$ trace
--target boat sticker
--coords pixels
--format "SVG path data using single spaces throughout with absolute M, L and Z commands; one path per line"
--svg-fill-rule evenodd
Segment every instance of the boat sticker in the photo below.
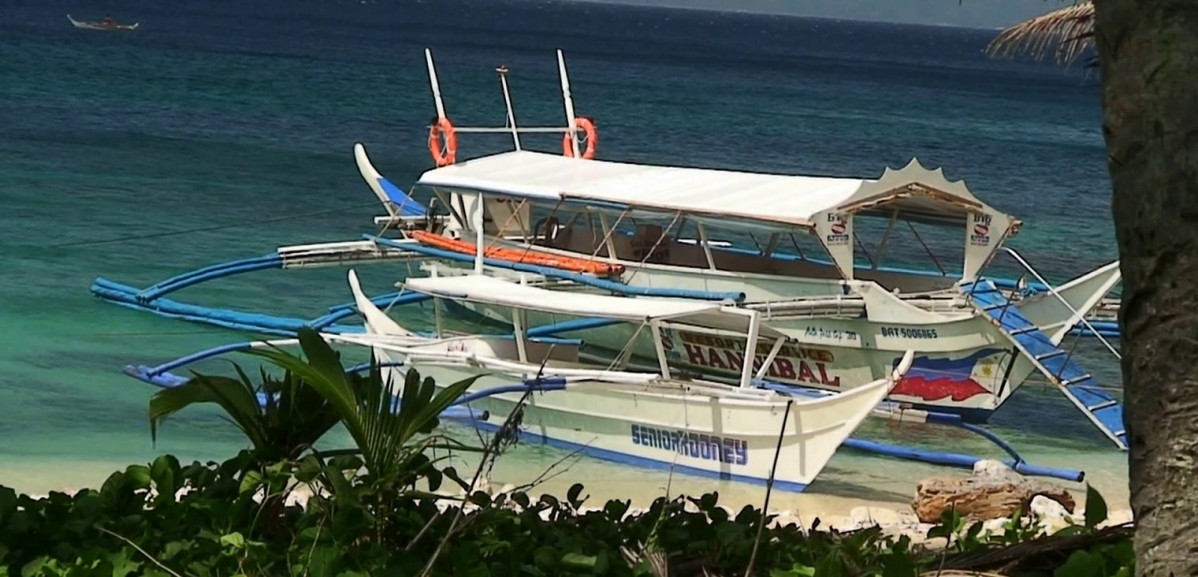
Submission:
M 881 337 L 920 339 L 934 339 L 939 338 L 935 329 L 915 328 L 888 327 L 881 327 Z
M 986 348 L 960 359 L 934 358 L 926 355 L 915 357 L 909 370 L 891 391 L 891 396 L 905 396 L 916 397 L 929 402 L 949 398 L 954 402 L 962 402 L 979 394 L 992 394 L 991 390 L 978 381 L 995 383 L 998 376 L 998 361 L 996 355 L 1004 353 L 1001 349 Z M 891 367 L 896 367 L 902 358 L 896 358 Z
M 663 429 L 631 424 L 631 434 L 633 443 L 640 446 L 664 450 L 695 458 L 737 465 L 746 465 L 748 458 L 747 440 L 676 430 Z
M 844 214 L 830 213 L 826 215 L 827 221 L 827 233 L 824 240 L 825 246 L 838 246 L 850 244 L 850 237 L 847 221 Z
M 745 346 L 744 340 L 699 333 L 680 331 L 663 332 L 663 345 L 669 358 L 676 362 L 694 366 L 731 372 L 740 372 L 743 363 Z M 766 374 L 771 378 L 834 387 L 840 387 L 841 379 L 830 371 L 830 367 L 835 361 L 834 353 L 825 349 L 792 346 L 788 344 L 783 346 L 770 364 Z M 759 342 L 753 364 L 754 371 L 760 368 L 772 349 L 773 342 Z
M 854 331 L 835 329 L 830 329 L 814 326 L 806 326 L 804 333 L 806 338 L 816 338 L 825 340 L 848 341 L 856 342 L 859 338 L 858 333 Z
M 972 213 L 972 221 L 971 225 L 972 229 L 969 233 L 969 244 L 973 246 L 988 247 L 991 241 L 990 235 L 991 219 L 991 215 L 980 213 Z

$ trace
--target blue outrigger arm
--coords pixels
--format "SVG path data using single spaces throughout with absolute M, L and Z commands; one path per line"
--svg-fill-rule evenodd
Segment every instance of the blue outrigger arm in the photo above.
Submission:
M 357 326 L 338 325 L 338 321 L 352 314 L 352 303 L 331 307 L 328 315 L 312 319 L 306 319 L 194 305 L 169 299 L 168 294 L 213 280 L 262 270 L 344 265 L 348 262 L 360 263 L 433 258 L 471 263 L 473 256 L 423 246 L 414 241 L 401 241 L 364 234 L 362 240 L 280 248 L 276 253 L 207 266 L 172 277 L 144 289 L 140 289 L 99 277 L 94 280 L 90 290 L 94 296 L 117 305 L 165 317 L 203 323 L 231 329 L 283 337 L 294 336 L 299 328 L 306 327 L 333 333 L 361 332 Z M 486 266 L 539 274 L 546 277 L 567 280 L 628 296 L 658 296 L 718 301 L 729 299 L 743 303 L 744 293 L 634 287 L 618 282 L 540 266 L 486 258 Z M 1115 322 L 1093 321 L 1089 324 L 1103 337 L 1118 336 L 1118 328 Z M 1094 331 L 1079 325 L 1070 330 L 1071 335 L 1092 336 Z M 396 292 L 371 299 L 380 304 L 390 303 Z M 1001 288 L 1014 282 L 994 279 L 994 284 Z M 420 297 L 405 295 L 397 304 L 401 304 Z
M 1079 482 L 1084 479 L 1084 471 L 1033 465 L 1022 458 L 1014 448 L 992 433 L 980 427 L 962 422 L 958 416 L 920 411 L 902 411 L 902 419 L 956 427 L 979 435 L 993 443 L 1010 456 L 1005 463 L 1021 474 L 1032 476 L 1041 476 Z M 151 367 L 143 365 L 125 367 L 124 372 L 135 379 L 162 388 L 177 387 L 189 379 L 170 372 L 190 364 L 228 353 L 272 346 L 293 346 L 299 343 L 293 338 L 288 340 L 240 342 L 208 349 Z M 885 456 L 957 467 L 972 468 L 983 457 L 896 445 L 850 437 L 843 445 L 849 448 Z M 465 394 L 440 416 L 446 418 L 474 423 L 480 416 L 467 405 L 473 401 L 495 395 L 532 390 L 538 392 L 560 391 L 570 386 L 563 378 L 550 378 L 542 379 L 527 379 L 522 382 L 497 386 Z M 792 387 L 764 381 L 756 381 L 757 386 L 797 397 L 809 398 L 833 393 Z M 895 404 L 884 402 L 875 413 L 893 415 L 900 414 Z M 548 335 L 553 333 L 552 327 L 543 327 L 539 330 L 530 328 L 529 333 Z M 369 371 L 370 363 L 350 367 L 349 372 Z M 401 362 L 391 363 L 378 363 L 377 366 L 402 366 Z M 260 403 L 266 400 L 260 396 Z

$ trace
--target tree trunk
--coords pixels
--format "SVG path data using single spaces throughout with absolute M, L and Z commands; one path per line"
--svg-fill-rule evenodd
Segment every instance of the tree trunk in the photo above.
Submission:
M 1198 284 L 1198 0 L 1096 0 L 1096 39 L 1103 84 L 1104 132 L 1113 187 L 1113 213 L 1123 275 L 1123 292 L 1120 313 L 1126 424 L 1129 435 L 1130 498 L 1136 525 L 1137 576 L 1198 575 Z

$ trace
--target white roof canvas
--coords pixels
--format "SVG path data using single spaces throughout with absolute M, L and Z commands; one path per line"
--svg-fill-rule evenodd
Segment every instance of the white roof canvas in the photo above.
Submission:
M 881 199 L 897 200 L 927 217 L 963 218 L 968 210 L 992 210 L 970 193 L 961 181 L 948 182 L 939 169 L 930 172 L 914 160 L 901 170 L 887 169 L 880 179 L 797 176 L 696 168 L 648 165 L 572 158 L 530 151 L 513 151 L 474 159 L 424 172 L 417 185 L 464 189 L 550 201 L 568 200 L 609 203 L 617 205 L 729 217 L 811 227 L 816 216 L 822 212 L 872 208 Z M 913 184 L 922 185 L 935 193 L 917 200 L 910 190 Z

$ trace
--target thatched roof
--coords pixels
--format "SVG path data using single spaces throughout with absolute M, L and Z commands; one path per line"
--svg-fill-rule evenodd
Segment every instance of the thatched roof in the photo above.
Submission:
M 1090 0 L 1079 0 L 1075 4 L 1023 22 L 1005 30 L 991 42 L 987 49 L 988 55 L 1006 57 L 1027 53 L 1037 60 L 1042 60 L 1051 52 L 1055 52 L 1055 59 L 1060 63 L 1066 64 L 1074 61 L 1093 44 L 1094 6 Z

